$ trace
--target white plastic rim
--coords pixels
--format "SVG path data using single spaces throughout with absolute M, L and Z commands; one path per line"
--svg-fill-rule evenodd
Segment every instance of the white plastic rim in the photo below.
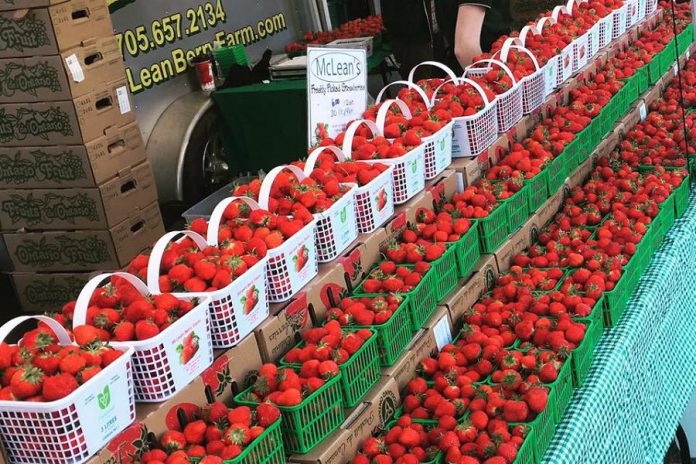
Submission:
M 382 88 L 375 99 L 377 103 L 381 102 L 383 96 L 387 89 L 393 86 L 403 85 L 411 90 L 415 91 L 421 98 L 427 109 L 429 109 L 433 106 L 433 102 L 428 97 L 421 87 L 411 81 L 405 80 L 398 80 L 389 83 L 386 86 Z
M 267 264 L 269 260 L 269 254 L 225 287 L 212 292 L 172 292 L 178 298 L 209 298 L 209 313 L 213 348 L 228 348 L 236 345 L 268 316 L 269 312 L 265 277 Z M 156 242 L 151 253 L 148 266 L 147 281 L 149 290 L 154 294 L 161 293 L 159 285 L 160 265 L 163 254 L 168 244 L 181 235 L 191 238 L 200 250 L 204 250 L 208 245 L 206 239 L 194 232 L 189 230 L 168 232 Z M 209 223 L 209 230 L 214 217 L 221 217 L 225 206 L 221 207 L 224 202 L 231 199 L 226 199 L 216 207 Z M 253 301 L 253 307 L 247 308 L 247 301 Z M 217 241 L 217 232 L 213 235 Z M 230 200 L 238 200 L 237 196 Z
M 409 73 L 407 81 L 414 82 L 414 78 L 416 70 L 420 67 L 425 66 L 431 66 L 436 68 L 444 72 L 448 76 L 450 81 L 457 82 L 458 80 L 457 76 L 452 69 L 445 65 L 436 61 L 424 61 L 414 66 Z
M 187 385 L 213 363 L 213 353 L 208 312 L 210 297 L 199 299 L 195 307 L 156 336 L 146 340 L 121 342 L 113 341 L 109 343 L 115 348 L 123 350 L 134 348 L 133 363 L 133 375 L 136 391 L 136 402 L 159 402 L 170 398 Z M 119 277 L 129 282 L 143 296 L 149 296 L 149 289 L 139 278 L 124 272 L 100 274 L 91 279 L 81 291 L 76 301 L 73 319 L 73 328 L 85 324 L 89 303 L 94 292 L 104 281 L 114 276 Z M 188 336 L 197 338 L 197 350 L 185 361 L 183 351 L 185 347 L 183 342 Z M 193 298 L 186 298 L 189 302 Z
M 78 463 L 86 462 L 90 456 L 96 453 L 135 419 L 135 406 L 131 364 L 134 348 L 128 348 L 123 354 L 94 377 L 64 398 L 50 402 L 41 403 L 17 401 L 0 401 L 0 432 L 11 462 L 25 464 L 45 463 L 58 464 L 67 462 Z M 70 339 L 64 328 L 55 320 L 46 316 L 23 316 L 11 320 L 0 328 L 0 340 L 4 340 L 19 324 L 34 319 L 46 323 L 56 335 L 61 345 L 70 345 Z
M 370 233 L 385 222 L 392 216 L 394 211 L 392 174 L 394 169 L 393 165 L 383 164 L 388 168 L 369 183 L 363 186 L 355 186 L 354 196 L 355 208 L 355 219 L 358 233 Z M 342 150 L 335 146 L 327 146 L 314 149 L 310 154 L 305 164 L 305 174 L 309 176 L 314 169 L 319 156 L 326 150 L 332 153 L 339 163 L 347 160 Z
M 393 183 L 393 200 L 394 204 L 402 204 L 424 189 L 425 185 L 425 146 L 423 143 L 419 146 L 414 148 L 398 158 L 379 159 L 371 160 L 361 160 L 367 163 L 372 164 L 380 163 L 393 166 L 394 170 L 392 171 Z M 343 145 L 343 151 L 348 157 L 352 157 L 352 145 L 353 139 L 358 128 L 363 125 L 369 128 L 374 137 L 382 134 L 378 125 L 370 120 L 356 120 L 348 126 L 345 133 Z

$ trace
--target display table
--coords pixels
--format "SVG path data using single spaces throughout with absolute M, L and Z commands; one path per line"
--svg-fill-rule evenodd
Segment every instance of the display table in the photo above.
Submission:
M 211 95 L 220 116 L 218 130 L 221 135 L 227 161 L 233 174 L 249 171 L 254 172 L 262 168 L 267 172 L 274 167 L 283 164 L 287 164 L 302 157 L 307 148 L 307 102 L 306 79 L 284 79 L 273 81 L 267 84 L 260 83 L 241 87 L 224 89 L 215 92 Z M 383 72 L 385 58 L 392 54 L 389 45 L 374 50 L 373 54 L 368 60 L 368 67 L 371 72 L 379 69 Z
M 584 385 L 576 390 L 543 460 L 543 464 L 619 464 L 662 463 L 677 426 L 696 387 L 696 268 L 693 264 L 696 258 L 696 189 L 692 189 L 689 206 L 684 216 L 677 220 L 654 255 L 617 326 L 606 330 L 596 349 L 594 362 Z

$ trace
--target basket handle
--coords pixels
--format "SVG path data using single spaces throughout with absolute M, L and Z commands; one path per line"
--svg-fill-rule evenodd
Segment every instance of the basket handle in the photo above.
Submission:
M 258 203 L 262 209 L 268 210 L 270 198 L 271 190 L 277 176 L 279 174 L 286 169 L 293 173 L 297 177 L 298 181 L 302 181 L 307 177 L 301 169 L 294 165 L 283 165 L 274 167 L 264 178 L 260 190 Z
M 64 346 L 72 344 L 70 336 L 63 326 L 56 320 L 50 317 L 41 315 L 36 315 L 32 316 L 21 316 L 10 320 L 0 327 L 0 342 L 3 342 L 17 326 L 28 320 L 37 320 L 46 324 L 54 333 L 58 339 L 60 345 Z
M 224 212 L 227 206 L 234 201 L 239 200 L 243 201 L 245 203 L 253 210 L 261 209 L 260 204 L 251 198 L 243 196 L 241 197 L 234 196 L 223 199 L 219 202 L 214 209 L 208 221 L 208 228 L 206 241 L 208 246 L 218 246 L 218 236 Z
M 319 156 L 326 150 L 330 151 L 334 155 L 338 162 L 343 162 L 347 159 L 345 155 L 341 149 L 336 146 L 326 146 L 322 147 L 318 147 L 313 150 L 308 157 L 305 163 L 305 167 L 304 172 L 307 177 L 309 177 L 314 169 Z
M 185 230 L 181 231 L 175 231 L 169 232 L 162 236 L 155 244 L 150 255 L 147 271 L 147 286 L 151 293 L 156 294 L 160 294 L 159 280 L 160 266 L 162 257 L 167 245 L 178 235 L 184 235 L 192 239 L 201 250 L 207 247 L 206 239 L 197 233 L 190 230 Z
M 454 82 L 459 84 L 466 83 L 470 85 L 479 92 L 486 106 L 487 106 L 491 103 L 488 99 L 483 88 L 479 84 L 472 80 L 464 77 Z M 434 97 L 444 85 L 451 81 L 446 81 L 436 89 L 434 93 Z
M 527 36 L 530 32 L 534 35 L 539 35 L 540 33 L 539 29 L 534 25 L 525 25 L 520 31 L 519 37 L 518 38 L 522 45 L 525 45 Z
M 559 16 L 561 12 L 565 14 L 571 15 L 571 14 L 568 10 L 568 8 L 564 5 L 557 5 L 553 10 L 551 17 L 555 20 L 558 21 Z
M 117 271 L 112 273 L 104 273 L 96 276 L 89 280 L 80 293 L 76 301 L 73 318 L 73 328 L 86 324 L 86 317 L 92 295 L 102 282 L 112 276 L 120 277 L 129 282 L 141 295 L 145 296 L 149 294 L 148 286 L 143 281 L 129 273 Z
M 540 68 L 537 60 L 535 56 L 532 52 L 522 45 L 517 45 L 520 41 L 515 38 L 508 38 L 504 43 L 502 49 L 497 53 L 500 53 L 500 60 L 503 62 L 507 62 L 508 54 L 510 49 L 513 49 L 525 52 L 531 59 L 537 71 Z
M 385 127 L 387 114 L 393 105 L 397 105 L 406 119 L 410 119 L 413 117 L 411 112 L 406 103 L 400 100 L 390 99 L 383 102 L 378 111 L 376 119 L 376 123 L 383 133 Z
M 416 91 L 423 100 L 427 108 L 432 107 L 432 102 L 427 96 L 427 95 L 420 86 L 410 81 L 404 80 L 399 80 L 388 83 L 379 93 L 376 98 L 376 102 L 380 102 L 383 95 L 386 90 L 390 87 L 394 85 L 403 85 L 408 87 L 412 90 Z
M 439 69 L 443 71 L 448 75 L 450 79 L 456 82 L 457 80 L 456 74 L 448 67 L 441 63 L 434 61 L 425 61 L 418 64 L 413 67 L 408 76 L 408 80 L 412 82 L 415 74 L 416 69 L 422 66 L 432 66 Z
M 552 16 L 548 16 L 540 18 L 536 25 L 536 28 L 539 34 L 541 34 L 543 30 L 543 28 L 546 22 L 548 22 L 552 25 L 557 23 L 557 19 Z
M 373 137 L 381 136 L 382 134 L 379 128 L 375 122 L 368 120 L 356 120 L 351 123 L 346 130 L 343 143 L 342 150 L 345 155 L 348 159 L 352 159 L 352 145 L 353 139 L 358 128 L 362 125 L 366 126 L 372 131 Z
M 498 65 L 511 79 L 514 86 L 517 82 L 512 72 L 506 64 L 499 60 L 490 58 L 492 59 L 483 59 L 471 64 L 464 69 L 464 73 L 462 77 L 466 77 L 468 71 L 477 69 L 480 66 L 477 66 L 481 64 Z

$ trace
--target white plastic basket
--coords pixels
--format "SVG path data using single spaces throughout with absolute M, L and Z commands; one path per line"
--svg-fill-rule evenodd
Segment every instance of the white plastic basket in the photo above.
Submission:
M 358 187 L 354 184 L 349 184 L 349 190 L 326 211 L 313 214 L 316 220 L 315 225 L 316 257 L 318 262 L 329 262 L 336 258 L 356 239 L 358 234 L 355 216 L 355 191 Z M 273 169 L 267 174 L 262 183 L 259 195 L 259 205 L 265 205 L 266 210 L 269 203 L 272 184 L 278 174 L 287 169 L 294 173 L 300 182 L 308 176 L 302 170 L 292 164 L 287 166 L 279 166 Z
M 393 166 L 392 176 L 393 184 L 393 200 L 395 205 L 404 203 L 424 189 L 425 185 L 425 177 L 424 173 L 425 167 L 425 145 L 421 144 L 400 157 L 388 159 L 364 160 L 360 160 L 371 164 L 380 163 Z M 357 120 L 350 124 L 346 131 L 342 148 L 344 153 L 348 158 L 352 158 L 352 143 L 356 130 L 363 124 L 372 131 L 373 136 L 382 136 L 381 132 L 378 127 L 373 121 L 367 120 Z
M 517 50 L 526 53 L 532 61 L 535 67 L 535 72 L 522 78 L 520 82 L 522 89 L 522 105 L 524 114 L 528 114 L 532 112 L 543 104 L 546 94 L 546 85 L 544 69 L 540 67 L 536 58 L 532 52 L 520 44 L 520 40 L 516 38 L 508 38 L 504 43 L 499 53 L 499 59 L 506 64 L 510 49 Z
M 571 75 L 583 67 L 588 63 L 589 55 L 589 31 L 573 40 L 569 47 L 572 46 L 572 68 Z M 560 14 L 566 14 L 572 16 L 574 0 L 568 0 L 567 5 L 559 5 L 554 8 L 551 16 L 554 21 L 557 21 Z M 566 59 L 564 55 L 564 67 L 566 63 Z
M 184 292 L 172 293 L 178 298 L 209 298 L 209 314 L 213 349 L 229 348 L 236 345 L 268 316 L 269 312 L 265 275 L 268 255 L 225 287 L 212 292 Z M 147 282 L 149 291 L 154 294 L 161 293 L 159 282 L 161 258 L 168 244 L 182 234 L 188 237 L 203 251 L 207 246 L 217 245 L 218 226 L 213 227 L 216 210 L 214 211 L 209 224 L 209 242 L 198 234 L 189 230 L 169 232 L 160 238 L 153 247 L 147 270 Z M 220 217 L 223 213 L 217 212 Z
M 600 19 L 597 24 L 598 30 L 598 45 L 600 49 L 607 47 L 611 42 L 613 34 L 613 14 L 611 13 L 606 16 Z
M 549 59 L 544 66 L 540 70 L 543 77 L 544 85 L 544 95 L 542 99 L 550 95 L 558 85 L 559 73 L 561 69 L 561 57 L 560 54 Z M 517 43 L 524 47 L 526 43 L 527 34 L 539 35 L 540 33 L 535 24 L 525 26 L 520 30 L 520 34 L 517 39 L 513 38 L 508 38 L 506 42 Z
M 110 342 L 113 347 L 120 350 L 134 349 L 132 364 L 135 387 L 135 397 L 137 402 L 160 402 L 169 399 L 203 372 L 213 361 L 213 353 L 208 310 L 210 297 L 206 297 L 199 300 L 194 308 L 155 337 L 144 341 Z M 85 324 L 90 300 L 97 287 L 113 275 L 124 279 L 131 283 L 140 294 L 145 296 L 149 294 L 148 287 L 138 278 L 125 272 L 104 273 L 93 278 L 85 285 L 77 299 L 73 319 L 73 328 Z M 196 349 L 187 360 L 183 353 L 187 337 L 190 340 L 197 340 Z
M 496 59 L 484 59 L 476 62 L 465 68 L 463 77 L 465 78 L 469 75 L 473 75 L 478 77 L 482 76 L 496 66 L 500 67 L 512 80 L 512 87 L 502 94 L 496 95 L 495 100 L 496 100 L 498 123 L 498 133 L 505 133 L 517 124 L 523 115 L 522 88 L 519 82 L 517 82 L 513 74 L 506 64 Z M 482 64 L 487 67 L 481 67 Z
M 643 20 L 646 16 L 647 0 L 638 0 L 637 8 L 638 14 L 638 20 L 639 22 Z
M 11 463 L 21 464 L 78 464 L 86 461 L 135 420 L 134 386 L 131 365 L 133 349 L 129 348 L 117 359 L 106 367 L 98 374 L 69 395 L 59 400 L 44 403 L 20 401 L 0 401 L 0 432 Z M 4 340 L 18 326 L 27 320 L 36 319 L 47 324 L 56 335 L 60 345 L 71 345 L 70 337 L 63 327 L 54 319 L 44 316 L 23 316 L 11 320 L 0 328 L 0 341 Z
M 355 217 L 358 233 L 371 233 L 388 220 L 394 212 L 392 172 L 395 166 L 387 166 L 387 169 L 366 185 L 355 187 Z M 310 175 L 320 154 L 327 150 L 333 153 L 339 162 L 347 161 L 345 154 L 336 146 L 317 147 L 309 156 L 305 165 L 305 174 Z
M 454 124 L 451 121 L 431 136 L 422 138 L 425 148 L 425 180 L 433 179 L 442 172 L 451 164 L 452 158 L 452 128 Z M 389 87 L 393 85 L 404 85 L 417 92 L 423 101 L 428 111 L 433 107 L 433 103 L 419 86 L 410 81 L 403 81 L 399 80 L 390 83 L 382 89 L 376 97 L 376 101 L 379 102 L 385 91 Z M 397 99 L 388 104 L 385 102 L 380 108 L 377 115 L 377 125 L 383 132 L 386 121 L 386 114 L 389 108 L 393 104 L 397 104 L 404 115 L 408 114 L 409 120 L 411 116 L 407 106 L 404 108 L 401 101 Z
M 259 290 L 259 295 L 264 295 L 268 302 L 274 303 L 287 301 L 296 294 L 317 275 L 318 269 L 316 255 L 315 228 L 316 218 L 294 235 L 286 240 L 281 246 L 268 250 L 265 259 L 265 279 L 263 274 L 260 279 L 263 283 L 263 293 Z M 236 200 L 244 201 L 253 209 L 268 209 L 268 203 L 260 204 L 247 197 L 231 197 L 221 201 L 211 215 L 208 228 L 208 243 L 217 243 L 218 232 L 225 208 L 232 202 Z M 266 302 L 266 317 L 268 314 L 268 307 Z
M 613 21 L 612 37 L 613 39 L 617 38 L 623 34 L 626 30 L 627 14 L 627 4 L 625 3 L 620 7 L 618 8 L 612 13 Z
M 600 48 L 599 45 L 599 22 L 596 22 L 588 31 L 588 41 L 589 59 L 592 59 L 598 52 Z
M 633 26 L 639 21 L 640 14 L 639 11 L 639 0 L 625 0 L 626 16 L 626 30 L 630 29 Z
M 570 78 L 573 74 L 574 50 L 574 46 L 572 42 L 564 48 L 558 56 L 558 71 L 556 74 L 556 87 L 560 86 Z M 536 29 L 541 33 L 546 22 L 554 25 L 557 21 L 557 12 L 556 15 L 547 16 L 540 18 L 536 25 Z M 565 5 L 557 8 L 561 8 L 565 9 Z

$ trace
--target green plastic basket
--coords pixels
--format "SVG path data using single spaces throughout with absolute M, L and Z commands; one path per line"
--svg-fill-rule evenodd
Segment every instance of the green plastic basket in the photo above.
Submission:
M 435 273 L 432 268 L 422 279 L 422 280 L 412 291 L 402 294 L 409 297 L 406 305 L 409 314 L 412 331 L 417 331 L 421 329 L 424 322 L 426 322 L 436 309 L 438 301 L 437 296 L 437 286 Z M 354 291 L 355 296 L 377 296 L 385 294 L 376 294 L 364 293 L 362 282 Z M 411 268 L 413 266 L 405 266 Z M 375 269 L 378 265 L 372 268 Z M 373 271 L 371 270 L 368 275 Z
M 454 244 L 455 248 L 455 255 L 457 263 L 458 278 L 467 278 L 470 274 L 473 268 L 478 262 L 481 255 L 481 249 L 479 238 L 479 234 L 478 221 L 472 221 L 470 229 Z
M 690 45 L 693 41 L 693 24 L 689 24 L 677 37 L 677 47 L 679 55 L 684 54 Z
M 649 85 L 650 79 L 649 80 L 648 66 L 646 65 L 636 70 L 635 78 L 637 79 L 638 94 L 641 95 L 646 91 Z
M 509 221 L 506 206 L 502 201 L 499 206 L 490 213 L 487 217 L 478 219 L 480 229 L 479 234 L 481 242 L 481 248 L 483 253 L 492 253 L 498 249 L 507 239 L 509 232 Z
M 659 54 L 660 58 L 660 71 L 662 75 L 666 74 L 671 68 L 676 59 L 676 55 L 677 51 L 676 46 L 676 41 L 674 37 L 665 47 L 665 49 Z
M 682 181 L 681 185 L 673 192 L 675 204 L 676 217 L 681 218 L 684 214 L 688 206 L 689 199 L 690 183 L 690 176 L 687 175 Z
M 577 348 L 572 353 L 571 360 L 573 371 L 573 379 L 575 386 L 580 387 L 586 378 L 593 360 L 595 348 L 601 337 L 603 332 L 603 327 L 602 320 L 598 319 L 588 324 L 588 327 L 583 340 Z M 602 298 L 598 301 L 598 305 L 602 305 Z
M 625 272 L 616 284 L 613 290 L 605 292 L 604 298 L 605 310 L 605 323 L 606 327 L 613 327 L 617 323 L 624 311 L 626 303 L 630 297 L 630 293 L 627 291 L 628 281 L 629 279 L 628 272 Z
M 581 157 L 580 136 L 585 131 L 575 134 L 575 138 L 569 143 L 565 147 L 562 154 L 565 155 L 565 159 L 566 173 L 572 173 L 579 164 L 581 164 L 580 157 Z
M 676 202 L 675 203 L 676 198 L 675 191 L 670 196 L 664 203 L 660 205 L 659 222 L 660 220 L 659 226 L 661 230 L 661 234 L 664 236 L 674 223 L 676 218 L 677 211 Z
M 548 171 L 547 182 L 547 189 L 550 196 L 554 195 L 564 183 L 567 176 L 566 165 L 566 152 L 564 151 L 556 157 L 547 167 L 546 171 Z
M 580 141 L 580 153 L 578 157 L 578 165 L 582 164 L 590 155 L 594 150 L 598 142 L 594 140 L 590 125 L 581 132 Z M 597 117 L 592 121 L 598 122 Z
M 520 190 L 504 201 L 506 207 L 508 216 L 508 232 L 510 233 L 516 230 L 526 222 L 529 216 L 529 209 L 528 196 L 529 188 L 527 184 L 520 189 Z
M 525 181 L 528 188 L 528 209 L 530 213 L 536 212 L 538 208 L 540 208 L 549 196 L 548 183 L 549 171 L 546 167 L 542 171 L 531 179 Z
M 432 269 L 428 273 L 435 273 L 436 294 L 436 298 L 438 302 L 444 299 L 453 290 L 457 287 L 458 281 L 458 274 L 456 250 L 456 245 L 450 244 L 445 252 L 439 259 L 432 262 L 431 265 Z
M 534 439 L 531 443 L 534 450 L 534 455 L 539 459 L 544 456 L 547 450 L 555 432 L 556 425 L 551 408 L 547 407 L 544 411 L 535 418 L 533 422 L 527 423 L 534 431 Z M 549 395 L 549 401 L 551 398 Z
M 229 73 L 230 67 L 233 65 L 249 66 L 249 61 L 244 46 L 240 45 L 234 45 L 229 47 L 221 47 L 214 50 L 214 56 L 224 77 L 227 78 Z
M 242 451 L 240 455 L 233 459 L 223 461 L 223 464 L 285 464 L 286 461 L 281 431 L 281 419 L 270 425 L 261 435 Z M 190 457 L 190 463 L 195 464 L 200 462 L 202 458 Z
M 572 363 L 571 359 L 567 359 L 559 371 L 557 379 L 551 384 L 549 386 L 554 394 L 549 396 L 549 401 L 547 408 L 551 408 L 554 420 L 557 425 L 560 422 L 572 396 L 573 388 L 573 376 Z
M 523 443 L 518 452 L 517 456 L 513 464 L 535 464 L 540 461 L 534 454 L 534 447 L 533 445 L 535 437 L 534 435 L 534 431 L 531 427 L 527 434 Z
M 406 296 L 401 304 L 386 323 L 380 325 L 362 326 L 353 326 L 357 329 L 366 328 L 373 330 L 377 333 L 377 338 L 376 342 L 381 366 L 389 367 L 395 363 L 404 351 L 405 347 L 410 343 L 412 336 L 410 317 L 408 311 L 408 296 Z
M 654 55 L 651 61 L 647 64 L 648 70 L 648 74 L 650 85 L 655 85 L 659 81 L 662 76 L 661 67 L 660 53 Z
M 369 339 L 364 342 L 360 349 L 353 354 L 345 363 L 339 365 L 341 390 L 343 398 L 343 405 L 347 408 L 351 408 L 360 402 L 365 395 L 377 382 L 381 376 L 379 354 L 377 340 L 377 333 L 375 332 Z M 288 363 L 284 357 L 280 361 L 281 365 L 299 369 L 302 364 Z M 305 342 L 300 342 L 296 347 L 298 348 L 304 346 Z M 347 331 L 352 332 L 352 329 Z
M 341 375 L 339 374 L 306 398 L 299 406 L 277 406 L 281 413 L 282 420 L 280 425 L 285 452 L 289 454 L 305 454 L 310 451 L 327 436 L 340 426 L 344 419 L 340 386 Z M 255 408 L 259 403 L 245 399 L 254 387 L 250 387 L 234 397 L 235 403 Z

